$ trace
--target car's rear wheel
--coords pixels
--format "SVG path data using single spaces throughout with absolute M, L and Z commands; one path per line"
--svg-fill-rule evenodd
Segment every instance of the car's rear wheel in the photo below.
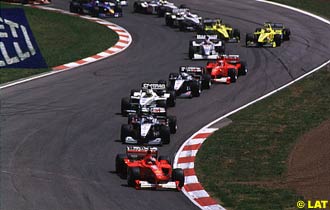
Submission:
M 127 182 L 128 186 L 135 187 L 136 183 L 137 182 L 135 181 L 140 179 L 140 168 L 138 167 L 130 167 L 129 169 L 128 167 L 127 178 Z
M 200 95 L 201 90 L 199 85 L 197 81 L 192 81 L 190 87 L 192 92 L 192 96 L 195 97 L 199 97 Z
M 123 124 L 121 127 L 121 132 L 120 139 L 122 143 L 125 143 L 126 137 L 131 136 L 132 138 L 134 137 L 133 134 L 134 134 L 133 127 L 131 124 Z
M 246 42 L 246 47 L 249 47 L 249 42 L 254 42 L 255 40 L 254 39 L 254 35 L 252 34 L 246 34 L 246 40 L 245 44 Z
M 240 33 L 239 29 L 233 29 L 233 37 L 237 39 L 238 40 L 240 40 Z
M 129 110 L 131 108 L 130 103 L 130 99 L 129 97 L 125 97 L 121 99 L 121 113 L 123 116 L 127 115 L 127 110 Z
M 177 118 L 174 116 L 168 116 L 168 122 L 170 130 L 170 133 L 175 134 L 177 130 Z
M 126 178 L 127 176 L 127 167 L 125 163 L 125 158 L 126 160 L 127 156 L 126 154 L 117 154 L 116 159 L 115 165 L 116 169 L 116 173 L 122 178 Z
M 281 36 L 278 34 L 277 33 L 274 37 L 274 40 L 277 48 L 278 47 L 281 45 L 282 39 L 281 41 Z
M 181 189 L 184 185 L 184 174 L 183 169 L 179 168 L 175 168 L 177 169 L 173 169 L 172 173 L 172 177 L 173 181 L 179 181 L 179 186 Z
M 170 96 L 167 100 L 167 106 L 170 107 L 174 107 L 176 103 L 176 98 L 175 91 L 169 91 Z
M 246 63 L 243 61 L 240 62 L 241 66 L 238 71 L 239 75 L 246 75 L 248 71 Z
M 228 70 L 228 76 L 230 77 L 230 81 L 231 83 L 235 83 L 237 79 L 236 70 L 231 68 L 231 69 Z
M 283 28 L 283 40 L 286 41 L 290 39 L 290 35 L 291 33 L 289 28 L 285 28 L 284 30 Z
M 170 128 L 168 126 L 162 125 L 161 124 L 160 131 L 160 136 L 162 143 L 167 144 L 171 143 L 170 142 Z
M 211 85 L 212 85 L 211 80 L 211 75 L 207 74 L 203 74 L 202 87 L 204 89 L 210 89 Z
M 194 58 L 195 50 L 196 49 L 192 46 L 190 46 L 189 49 L 189 58 L 192 59 Z

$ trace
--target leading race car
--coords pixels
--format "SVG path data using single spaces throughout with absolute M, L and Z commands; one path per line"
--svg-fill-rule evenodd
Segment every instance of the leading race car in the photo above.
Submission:
M 224 40 L 227 42 L 231 43 L 235 43 L 240 41 L 240 33 L 239 29 L 235 28 L 233 28 L 229 25 L 227 24 L 223 24 L 221 19 L 211 19 L 207 18 L 203 20 L 201 28 L 198 31 L 199 34 L 213 35 L 217 35 L 219 39 Z
M 204 68 L 200 67 L 187 66 L 181 66 L 180 69 L 179 73 L 171 73 L 169 74 L 169 78 L 168 89 L 170 90 L 174 90 L 177 97 L 181 96 L 182 97 L 188 97 L 190 98 L 195 97 L 199 97 L 202 90 L 211 88 L 211 78 L 209 74 L 205 74 Z
M 134 110 L 136 111 L 143 107 L 171 107 L 175 106 L 176 101 L 175 94 L 173 91 L 167 91 L 166 88 L 166 84 L 162 83 L 142 83 L 142 87 L 140 91 L 136 90 L 131 90 L 131 94 L 130 97 L 126 97 L 122 98 L 121 103 L 121 111 L 122 115 L 126 115 L 129 110 Z
M 222 55 L 214 62 L 208 62 L 206 67 L 206 71 L 211 75 L 211 78 L 212 82 L 218 82 L 227 83 L 227 84 L 236 82 L 238 76 L 242 75 L 246 75 L 247 71 L 248 71 L 247 66 L 245 62 L 240 60 L 239 55 Z
M 173 11 L 171 12 L 167 12 L 165 15 L 165 22 L 167 26 L 176 27 L 177 27 L 181 30 L 179 31 L 194 31 L 201 26 L 202 17 L 199 16 L 190 12 L 190 9 L 186 8 L 181 8 L 179 9 L 173 9 Z
M 246 34 L 246 46 L 249 47 L 279 47 L 283 41 L 288 40 L 291 33 L 289 29 L 284 27 L 284 25 L 280 23 L 276 23 L 266 22 L 263 28 L 257 28 L 253 34 L 251 33 Z
M 152 113 L 147 115 L 143 115 L 139 116 L 140 115 L 129 116 L 129 124 L 123 124 L 121 128 L 121 139 L 122 143 L 130 144 L 149 145 L 155 145 L 170 144 L 170 139 L 171 127 L 173 132 L 176 132 L 176 121 L 174 117 L 169 118 L 163 117 L 162 118 L 155 116 Z M 165 109 L 163 108 L 150 108 L 153 109 Z
M 153 0 L 147 1 L 139 0 L 134 2 L 133 7 L 134 12 L 142 13 L 147 14 L 156 14 L 159 16 L 164 16 L 165 12 L 168 11 L 172 11 L 172 9 L 178 8 L 172 3 L 167 1 L 159 0 Z
M 126 148 L 126 154 L 117 154 L 115 162 L 116 173 L 123 178 L 127 178 L 127 182 L 128 186 L 134 187 L 137 189 L 151 188 L 152 189 L 177 189 L 179 192 L 184 185 L 184 176 L 183 169 L 179 168 L 172 169 L 170 158 L 166 156 L 158 156 L 158 149 L 155 147 L 142 147 L 132 146 Z
M 121 6 L 115 1 L 99 0 L 71 0 L 70 5 L 70 12 L 74 13 L 85 14 L 92 15 L 90 16 L 97 17 L 121 17 L 123 14 Z
M 195 40 L 189 41 L 189 58 L 194 60 L 197 59 L 216 59 L 221 55 L 225 53 L 225 47 L 224 42 L 218 39 L 216 35 L 197 35 L 197 39 Z

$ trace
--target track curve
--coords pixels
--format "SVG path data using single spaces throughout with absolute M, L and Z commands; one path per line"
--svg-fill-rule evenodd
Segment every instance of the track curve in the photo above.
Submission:
M 127 51 L 96 63 L 80 67 L 72 71 L 2 90 L 1 112 L 1 209 L 109 209 L 181 209 L 198 209 L 183 194 L 169 191 L 137 191 L 125 186 L 126 182 L 113 173 L 115 155 L 124 150 L 124 146 L 118 142 L 120 125 L 127 120 L 118 115 L 120 109 L 120 98 L 127 95 L 130 89 L 138 87 L 142 81 L 155 81 L 167 77 L 169 72 L 177 71 L 178 66 L 190 64 L 204 65 L 205 62 L 192 62 L 187 59 L 187 45 L 193 34 L 189 33 L 180 33 L 165 26 L 164 20 L 153 16 L 138 14 L 132 14 L 127 10 L 123 18 L 110 20 L 126 28 L 131 34 L 134 41 Z M 330 35 L 330 29 L 327 25 L 309 17 L 286 9 L 251 1 L 239 0 L 235 1 L 211 0 L 206 4 L 197 0 L 176 2 L 176 4 L 184 3 L 197 10 L 204 17 L 222 17 L 224 21 L 240 29 L 242 34 L 253 31 L 257 26 L 265 21 L 282 22 L 292 30 L 292 39 L 276 49 L 247 49 L 239 44 L 227 45 L 230 53 L 240 54 L 242 58 L 248 62 L 249 72 L 247 76 L 239 78 L 237 83 L 229 85 L 216 85 L 202 94 L 200 98 L 178 100 L 177 106 L 169 111 L 178 117 L 179 130 L 173 137 L 173 141 L 160 149 L 162 154 L 172 155 L 193 132 L 214 119 L 296 78 L 329 59 L 330 51 L 330 44 L 327 39 Z M 67 2 L 53 0 L 54 6 L 67 9 Z

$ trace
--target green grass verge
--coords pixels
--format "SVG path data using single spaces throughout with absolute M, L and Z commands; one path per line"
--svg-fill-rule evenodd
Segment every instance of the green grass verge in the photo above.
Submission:
M 330 99 L 329 90 L 330 70 L 323 69 L 277 94 L 266 99 L 231 116 L 232 124 L 216 132 L 204 143 L 197 156 L 195 168 L 200 181 L 208 192 L 224 206 L 228 209 L 243 210 L 282 210 L 297 209 L 296 201 L 303 198 L 298 195 L 286 185 L 286 164 L 288 156 L 298 138 L 309 130 L 320 125 L 324 121 L 330 119 L 330 111 L 329 107 Z M 303 9 L 330 19 L 330 0 L 274 0 L 274 1 Z
M 330 118 L 330 111 L 329 107 L 330 101 L 330 72 L 324 69 L 316 73 L 273 96 L 266 99 L 231 116 L 233 123 L 215 133 L 204 143 L 196 158 L 196 171 L 200 181 L 209 193 L 216 198 L 226 207 L 238 210 L 251 210 L 294 209 L 299 196 L 285 185 L 286 177 L 286 161 L 291 150 L 299 137 L 312 128 L 316 127 L 326 120 Z
M 298 8 L 302 9 L 306 11 L 309 11 L 315 14 L 322 16 L 326 18 L 330 18 L 330 0 L 272 0 L 272 1 L 284 4 Z
M 15 7 L 24 8 L 30 26 L 44 58 L 49 67 L 53 67 L 59 65 L 78 60 L 98 53 L 114 45 L 118 41 L 118 36 L 116 33 L 101 25 L 84 20 L 80 18 L 32 8 L 20 6 L 15 6 L 0 2 L 0 8 L 11 7 Z M 50 68 L 44 69 L 18 69 L 2 68 L 0 71 L 0 83 L 2 83 L 50 70 Z

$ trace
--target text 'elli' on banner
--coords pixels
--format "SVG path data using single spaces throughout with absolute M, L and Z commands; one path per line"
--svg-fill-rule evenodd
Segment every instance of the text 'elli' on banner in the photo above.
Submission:
M 42 55 L 34 38 L 33 34 L 31 30 L 23 9 L 17 8 L 1 8 L 0 11 L 0 68 L 46 68 L 48 67 Z

